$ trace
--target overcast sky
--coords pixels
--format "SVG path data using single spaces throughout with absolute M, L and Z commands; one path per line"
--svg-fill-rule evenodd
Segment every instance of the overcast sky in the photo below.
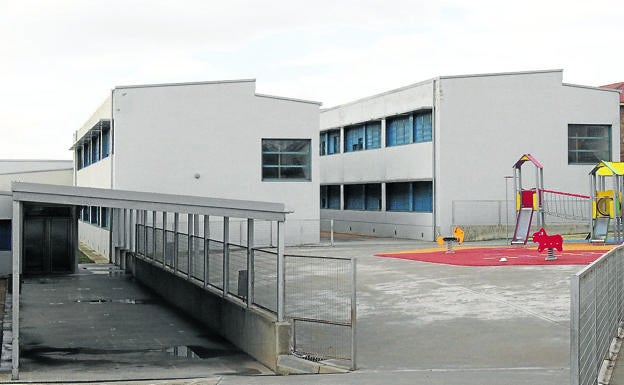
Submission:
M 441 75 L 448 75 L 550 69 L 564 69 L 564 82 L 595 86 L 624 81 L 624 51 L 622 47 L 624 0 L 525 0 L 516 2 L 496 0 L 360 0 L 254 1 L 232 0 L 175 1 L 91 0 L 0 0 L 0 85 L 0 158 L 34 158 L 69 159 L 73 132 L 83 124 L 116 85 L 256 78 L 259 93 L 320 101 L 327 107 Z

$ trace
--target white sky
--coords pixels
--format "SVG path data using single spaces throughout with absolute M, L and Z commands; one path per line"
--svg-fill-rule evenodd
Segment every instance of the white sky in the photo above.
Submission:
M 36 158 L 69 159 L 73 132 L 81 126 L 116 85 L 256 78 L 258 93 L 320 101 L 328 107 L 441 75 L 448 75 L 564 68 L 564 82 L 595 86 L 624 81 L 624 51 L 622 47 L 624 0 L 532 0 L 514 1 L 492 0 L 268 0 L 264 1 L 222 0 L 165 1 L 155 0 L 0 0 L 0 85 L 0 158 Z

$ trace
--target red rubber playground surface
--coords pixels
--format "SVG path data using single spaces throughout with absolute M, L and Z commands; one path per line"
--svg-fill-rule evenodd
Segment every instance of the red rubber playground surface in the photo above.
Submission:
M 454 254 L 446 254 L 448 248 L 444 247 L 375 254 L 379 257 L 395 258 L 434 263 L 463 266 L 494 266 L 517 265 L 585 265 L 592 262 L 615 246 L 611 245 L 602 246 L 579 243 L 564 243 L 562 252 L 555 251 L 556 260 L 549 261 L 545 260 L 547 256 L 547 249 L 541 253 L 537 251 L 537 246 L 497 246 L 485 247 L 454 246 Z M 501 258 L 507 258 L 504 263 Z

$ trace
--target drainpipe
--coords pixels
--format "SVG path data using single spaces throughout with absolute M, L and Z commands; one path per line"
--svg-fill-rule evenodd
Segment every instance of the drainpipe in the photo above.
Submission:
M 438 89 L 439 85 L 439 79 L 434 79 L 432 83 L 433 90 L 432 95 L 432 153 L 432 196 L 433 194 L 432 215 L 433 219 L 432 226 L 433 226 L 432 230 L 433 237 L 432 241 L 436 239 L 437 217 L 437 204 L 438 200 L 437 195 L 437 189 L 436 158 L 437 134 L 436 136 L 437 121 L 436 117 Z

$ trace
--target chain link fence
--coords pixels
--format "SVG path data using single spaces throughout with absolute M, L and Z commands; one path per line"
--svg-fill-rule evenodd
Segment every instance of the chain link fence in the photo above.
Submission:
M 598 384 L 599 373 L 604 360 L 609 358 L 611 342 L 617 333 L 619 324 L 623 319 L 624 313 L 624 245 L 610 251 L 572 277 L 571 284 L 571 346 L 570 350 L 571 358 L 571 384 L 576 385 L 585 385 Z

